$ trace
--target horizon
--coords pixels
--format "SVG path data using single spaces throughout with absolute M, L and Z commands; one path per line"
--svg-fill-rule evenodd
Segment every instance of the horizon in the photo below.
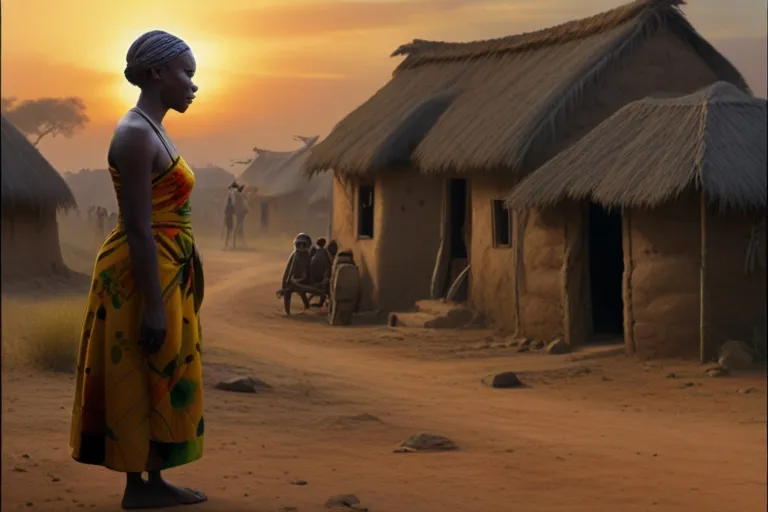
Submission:
M 461 41 L 495 38 L 540 29 L 601 12 L 625 3 L 621 1 L 589 0 L 576 7 L 561 0 L 406 0 L 299 0 L 286 5 L 262 0 L 221 0 L 214 5 L 201 5 L 190 11 L 179 0 L 170 0 L 158 6 L 148 0 L 118 1 L 109 4 L 92 0 L 76 0 L 65 3 L 54 0 L 3 1 L 2 64 L 2 96 L 23 99 L 76 96 L 84 99 L 91 122 L 71 138 L 44 138 L 38 148 L 60 172 L 106 168 L 106 151 L 115 124 L 139 95 L 122 77 L 126 50 L 135 38 L 158 25 L 188 41 L 198 61 L 198 99 L 185 117 L 172 112 L 165 125 L 185 159 L 199 168 L 211 164 L 237 175 L 245 166 L 230 166 L 230 159 L 252 158 L 254 146 L 280 151 L 297 148 L 293 135 L 326 137 L 336 123 L 384 86 L 401 59 L 388 57 L 395 48 L 414 39 Z M 696 29 L 741 71 L 756 96 L 766 97 L 766 6 L 762 0 L 736 0 L 727 6 L 716 0 L 701 0 L 681 8 Z M 27 19 L 34 19 L 39 31 L 34 38 L 28 37 Z

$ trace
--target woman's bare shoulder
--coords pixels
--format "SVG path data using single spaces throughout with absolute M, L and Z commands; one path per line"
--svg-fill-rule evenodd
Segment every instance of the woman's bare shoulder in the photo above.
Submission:
M 153 133 L 151 128 L 146 121 L 141 118 L 137 115 L 129 112 L 119 121 L 114 131 L 110 147 L 110 152 L 115 153 L 121 153 L 124 151 L 128 151 L 132 152 L 139 148 L 143 148 L 147 150 L 153 147 Z
M 115 128 L 109 150 L 110 158 L 116 160 L 123 160 L 127 158 L 132 161 L 137 160 L 143 162 L 147 161 L 151 162 L 154 158 L 156 152 L 154 145 L 154 134 L 150 126 L 143 119 L 129 111 L 118 123 L 117 127 Z

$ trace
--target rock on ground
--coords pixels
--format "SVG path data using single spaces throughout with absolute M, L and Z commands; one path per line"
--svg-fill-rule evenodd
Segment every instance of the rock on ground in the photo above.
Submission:
M 360 500 L 353 494 L 345 494 L 333 496 L 327 500 L 326 499 L 325 506 L 327 508 L 350 507 L 360 504 Z
M 723 377 L 729 375 L 729 371 L 727 368 L 720 366 L 717 366 L 706 369 L 705 372 L 709 377 Z
M 557 338 L 549 343 L 546 348 L 546 352 L 550 354 L 557 355 L 566 354 L 571 351 L 570 346 L 565 340 L 561 338 Z
M 235 377 L 221 381 L 215 385 L 216 389 L 233 392 L 252 393 L 258 393 L 273 387 L 260 379 L 251 377 Z
M 718 363 L 720 366 L 729 370 L 739 370 L 749 368 L 754 361 L 754 356 L 751 348 L 746 343 L 735 340 L 729 340 L 720 347 Z
M 491 386 L 495 388 L 505 388 L 522 387 L 524 383 L 522 383 L 514 372 L 504 372 L 498 374 L 494 376 L 491 382 Z
M 446 437 L 440 435 L 423 432 L 412 436 L 401 443 L 395 450 L 396 453 L 418 452 L 441 451 L 453 451 L 458 449 L 458 446 L 452 441 Z

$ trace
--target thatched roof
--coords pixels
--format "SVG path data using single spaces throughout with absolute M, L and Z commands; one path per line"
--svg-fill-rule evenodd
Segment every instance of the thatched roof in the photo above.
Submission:
M 556 156 L 521 182 L 507 200 L 508 207 L 517 208 L 549 205 L 565 199 L 588 199 L 608 207 L 651 207 L 671 199 L 690 187 L 702 190 L 710 202 L 718 204 L 722 209 L 765 209 L 768 192 L 767 178 L 768 122 L 766 100 L 748 96 L 729 83 L 719 82 L 690 95 L 673 98 L 649 98 L 628 104 L 598 126 L 578 142 Z
M 320 190 L 330 189 L 332 185 L 332 179 L 330 175 L 308 177 L 304 172 L 304 165 L 319 137 L 298 137 L 294 138 L 302 143 L 301 147 L 292 151 L 274 151 L 258 148 L 253 148 L 256 155 L 250 164 L 236 180 L 240 183 L 245 184 L 254 191 L 255 197 L 273 199 L 301 192 L 308 198 L 312 197 Z
M 371 98 L 339 122 L 330 135 L 314 149 L 307 163 L 307 172 L 314 173 L 333 169 L 343 174 L 365 174 L 400 164 L 408 164 L 424 172 L 460 172 L 502 169 L 517 172 L 530 169 L 537 161 L 536 154 L 555 140 L 568 116 L 578 105 L 586 90 L 595 85 L 610 66 L 637 48 L 665 26 L 697 52 L 718 77 L 749 91 L 744 79 L 732 65 L 696 32 L 679 9 L 683 0 L 638 0 L 631 3 L 589 18 L 569 22 L 549 29 L 492 40 L 463 43 L 435 42 L 416 40 L 397 49 L 392 56 L 405 55 L 406 59 L 397 67 L 391 80 Z
M 0 129 L 2 133 L 1 158 L 2 208 L 3 212 L 19 208 L 34 208 L 38 209 L 55 208 L 69 208 L 76 207 L 74 196 L 64 179 L 16 127 L 3 116 L 0 116 Z

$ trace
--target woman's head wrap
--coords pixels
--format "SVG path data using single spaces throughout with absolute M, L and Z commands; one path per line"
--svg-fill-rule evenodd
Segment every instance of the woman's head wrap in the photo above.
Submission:
M 189 46 L 180 38 L 162 30 L 154 30 L 145 33 L 135 40 L 129 49 L 126 56 L 126 67 L 124 73 L 127 80 L 133 85 L 140 86 L 142 75 L 152 68 L 165 64 L 175 57 L 190 50 Z

